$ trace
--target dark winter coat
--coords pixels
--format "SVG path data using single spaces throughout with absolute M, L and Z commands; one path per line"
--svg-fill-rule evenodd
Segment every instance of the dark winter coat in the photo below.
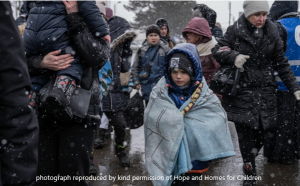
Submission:
M 68 34 L 73 43 L 77 50 L 81 59 L 83 68 L 83 73 L 81 82 L 80 86 L 84 89 L 88 90 L 92 92 L 92 96 L 90 101 L 86 102 L 90 104 L 87 118 L 94 115 L 95 116 L 99 115 L 100 95 L 98 72 L 104 65 L 108 60 L 110 51 L 108 46 L 103 39 L 99 39 L 94 36 L 89 29 L 80 13 L 72 13 L 67 16 L 68 23 Z M 31 72 L 36 74 L 43 73 L 43 69 L 41 69 L 41 62 L 44 57 L 42 54 L 38 56 L 33 56 L 27 59 L 28 65 Z
M 210 29 L 212 34 L 216 39 L 217 40 L 223 36 L 223 32 L 222 31 L 219 27 L 215 26 L 216 22 L 217 14 L 214 10 L 208 7 L 207 5 L 203 4 L 198 4 L 194 7 L 194 11 L 197 10 L 201 13 L 203 18 L 204 18 L 208 21 Z
M 132 78 L 134 82 L 134 87 L 139 84 L 141 85 L 144 100 L 149 100 L 149 96 L 153 88 L 164 74 L 163 69 L 163 65 L 165 61 L 165 57 L 168 52 L 170 51 L 169 44 L 165 41 L 161 39 L 156 45 L 151 45 L 146 39 L 143 43 L 142 46 L 138 51 L 136 56 L 135 57 L 134 62 L 132 66 Z M 159 48 L 155 58 L 153 60 L 153 64 L 151 68 L 151 72 L 149 76 L 146 80 L 139 80 L 138 75 L 140 69 L 145 68 L 150 62 L 153 57 L 158 46 Z
M 283 45 L 275 25 L 268 18 L 263 28 L 263 36 L 257 48 L 255 45 L 255 40 L 253 34 L 256 29 L 245 17 L 243 13 L 235 24 L 228 28 L 223 38 L 220 39 L 218 44 L 212 50 L 215 59 L 222 65 L 228 64 L 233 66 L 236 56 L 239 54 L 249 55 L 250 57 L 244 65 L 245 72 L 241 73 L 239 88 L 236 96 L 223 96 L 222 104 L 227 112 L 229 120 L 241 124 L 256 128 L 260 128 L 258 127 L 260 119 L 264 129 L 272 128 L 276 125 L 277 117 L 277 110 L 276 91 L 277 85 L 275 80 L 274 71 L 277 70 L 280 77 L 291 92 L 294 92 L 300 88 L 289 65 L 286 57 L 284 56 Z M 240 43 L 239 51 L 235 51 L 235 46 L 236 38 L 238 38 Z
M 35 7 L 31 8 L 29 14 L 26 27 L 24 34 L 25 49 L 28 55 L 33 55 L 40 54 L 45 55 L 55 50 L 62 49 L 64 53 L 69 53 L 74 54 L 73 47 L 67 33 L 68 25 L 66 18 L 67 14 L 65 6 L 62 1 L 37 1 Z M 78 1 L 78 5 L 80 13 L 83 17 L 86 23 L 89 27 L 92 33 L 100 38 L 104 36 L 109 34 L 106 22 L 102 16 L 99 9 L 96 5 L 95 1 Z
M 122 89 L 120 77 L 120 73 L 124 73 L 130 71 L 132 52 L 130 48 L 130 43 L 124 46 L 123 40 L 133 40 L 137 35 L 135 32 L 131 31 L 131 27 L 129 23 L 123 18 L 116 16 L 112 16 L 108 21 L 109 26 L 111 34 L 112 41 L 111 50 L 111 56 L 110 60 L 113 73 L 113 77 L 112 82 L 109 88 L 109 93 L 105 96 L 103 96 L 102 107 L 103 111 L 110 112 L 125 111 L 127 105 L 127 101 L 129 98 L 129 93 L 122 91 Z
M 221 30 L 222 29 L 217 26 L 215 26 L 211 28 L 212 35 L 216 38 L 217 42 L 223 35 L 223 31 Z
M 1 38 L 0 47 L 0 126 L 0 167 L 1 171 L 0 181 L 0 185 L 23 185 L 30 186 L 34 184 L 37 172 L 38 160 L 38 122 L 34 113 L 33 110 L 28 107 L 29 100 L 28 95 L 31 87 L 28 70 L 24 53 L 23 41 L 20 37 L 16 23 L 12 15 L 13 15 L 9 1 L 2 1 L 0 4 L 0 34 Z

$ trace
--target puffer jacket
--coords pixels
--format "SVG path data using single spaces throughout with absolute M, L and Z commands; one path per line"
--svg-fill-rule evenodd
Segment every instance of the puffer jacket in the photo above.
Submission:
M 132 78 L 134 83 L 134 87 L 136 87 L 136 85 L 140 84 L 142 89 L 143 97 L 144 100 L 149 100 L 149 96 L 153 88 L 164 74 L 163 69 L 166 54 L 170 51 L 169 45 L 166 41 L 161 39 L 156 45 L 151 45 L 146 39 L 143 43 L 142 46 L 138 51 L 135 57 L 134 62 L 132 68 Z M 151 72 L 149 76 L 146 80 L 139 80 L 138 76 L 140 69 L 145 68 L 150 62 L 158 46 L 159 48 L 155 58 L 153 60 L 153 64 L 151 68 Z
M 236 96 L 223 96 L 222 104 L 227 112 L 229 120 L 237 123 L 255 128 L 259 128 L 259 122 L 260 120 L 265 130 L 273 127 L 276 125 L 277 117 L 277 104 L 276 95 L 277 87 L 274 73 L 275 69 L 284 83 L 292 93 L 300 89 L 300 88 L 291 69 L 287 59 L 284 55 L 283 44 L 279 35 L 276 27 L 271 21 L 267 19 L 265 25 L 262 27 L 263 33 L 259 46 L 254 44 L 256 42 L 253 35 L 256 28 L 247 20 L 243 14 L 234 24 L 228 28 L 226 33 L 223 38 L 221 38 L 216 46 L 212 50 L 213 55 L 217 61 L 222 65 L 234 65 L 235 58 L 240 54 L 249 55 L 250 57 L 244 65 L 245 72 L 241 73 L 240 82 L 238 88 L 238 92 Z M 240 43 L 239 47 L 239 51 L 234 51 L 237 37 Z
M 72 13 L 67 16 L 68 24 L 68 34 L 80 56 L 83 68 L 83 73 L 81 82 L 80 86 L 84 89 L 91 91 L 92 95 L 91 100 L 87 100 L 89 104 L 89 109 L 87 115 L 88 122 L 92 118 L 94 117 L 99 118 L 100 94 L 98 72 L 104 65 L 107 61 L 110 55 L 110 50 L 108 45 L 103 39 L 99 39 L 94 36 L 89 29 L 80 13 Z M 31 72 L 36 74 L 43 73 L 43 70 L 40 65 L 44 55 L 35 55 L 27 58 L 28 67 Z
M 62 1 L 36 1 L 36 6 L 30 9 L 26 27 L 23 38 L 25 43 L 25 50 L 27 55 L 38 55 L 40 54 L 45 55 L 55 50 L 62 49 L 62 53 L 70 53 L 73 55 L 75 54 L 74 47 L 71 42 L 67 33 L 68 23 L 66 19 L 67 15 L 65 6 Z M 94 1 L 78 1 L 78 5 L 80 13 L 83 17 L 85 21 L 92 33 L 100 38 L 104 36 L 109 34 L 108 28 L 106 23 Z
M 124 47 L 123 40 L 132 40 L 138 35 L 133 31 L 131 30 L 132 28 L 128 22 L 123 18 L 116 16 L 112 16 L 108 21 L 109 26 L 111 33 L 112 42 L 111 47 L 111 56 L 110 60 L 112 68 L 113 74 L 113 78 L 111 84 L 108 89 L 109 89 L 109 93 L 103 97 L 102 104 L 102 110 L 108 112 L 125 111 L 127 105 L 127 101 L 129 98 L 129 93 L 122 91 L 122 89 L 120 77 L 120 73 L 125 73 L 130 70 L 132 55 L 132 51 L 129 47 L 129 45 Z

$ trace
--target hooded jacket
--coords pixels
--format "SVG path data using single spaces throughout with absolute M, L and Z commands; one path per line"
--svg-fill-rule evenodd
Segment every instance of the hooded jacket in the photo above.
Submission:
M 60 49 L 64 50 L 68 53 L 75 54 L 71 52 L 74 47 L 71 42 L 67 33 L 68 25 L 66 18 L 67 14 L 65 6 L 62 1 L 36 1 L 36 6 L 30 9 L 29 15 L 27 21 L 26 29 L 23 36 L 25 45 L 25 50 L 28 55 L 45 55 L 56 50 Z M 94 35 L 100 38 L 104 36 L 109 34 L 108 28 L 106 23 L 94 1 L 78 1 L 79 10 L 89 28 Z M 25 2 L 28 4 L 33 2 Z
M 165 61 L 165 55 L 170 51 L 169 44 L 165 41 L 161 39 L 156 45 L 151 45 L 146 39 L 143 43 L 142 46 L 138 51 L 135 57 L 134 62 L 132 68 L 132 79 L 134 83 L 134 87 L 136 87 L 136 85 L 141 84 L 142 88 L 143 98 L 144 100 L 148 100 L 153 87 L 154 87 L 159 80 L 164 74 L 163 69 L 163 65 Z M 158 51 L 156 55 L 153 60 L 153 64 L 151 68 L 151 72 L 149 76 L 146 80 L 139 80 L 138 75 L 140 69 L 145 68 L 150 62 L 155 52 L 158 47 L 159 47 Z
M 251 24 L 245 17 L 244 15 L 241 15 L 239 19 L 233 25 L 228 28 L 226 33 L 223 38 L 221 38 L 216 46 L 212 50 L 215 59 L 222 65 L 234 65 L 235 58 L 240 54 L 251 56 L 244 65 L 245 72 L 241 73 L 240 80 L 238 87 L 238 92 L 236 96 L 223 96 L 222 104 L 227 112 L 229 120 L 234 122 L 254 128 L 259 128 L 260 120 L 265 130 L 276 126 L 277 116 L 276 84 L 274 72 L 276 70 L 284 83 L 292 93 L 300 89 L 300 88 L 284 54 L 282 42 L 276 27 L 271 21 L 267 19 L 264 26 L 262 27 L 263 33 L 260 44 L 255 45 L 254 31 L 256 31 L 256 27 Z M 240 43 L 238 52 L 234 50 L 237 37 Z
M 222 31 L 219 27 L 215 26 L 216 22 L 217 14 L 214 10 L 208 7 L 207 5 L 203 4 L 197 4 L 194 8 L 194 9 L 194 16 L 199 16 L 204 18 L 208 21 L 210 29 L 212 34 L 217 40 L 223 36 L 223 32 Z M 200 14 L 202 15 L 195 15 L 197 14 L 201 13 Z M 197 11 L 200 13 L 196 13 L 195 11 Z
M 129 71 L 131 63 L 132 51 L 130 48 L 130 42 L 127 47 L 123 44 L 123 40 L 128 40 L 132 41 L 137 35 L 132 29 L 130 25 L 123 17 L 113 16 L 108 20 L 108 24 L 110 29 L 111 37 L 111 56 L 110 61 L 112 69 L 113 74 L 113 78 L 111 84 L 109 88 L 109 93 L 103 97 L 102 103 L 102 107 L 103 111 L 110 112 L 124 111 L 126 109 L 127 101 L 129 98 L 129 94 L 122 91 L 122 89 L 120 77 L 120 73 L 125 73 Z
M 212 55 L 211 50 L 217 43 L 217 42 L 213 36 L 209 28 L 208 22 L 203 18 L 194 17 L 183 30 L 182 33 L 185 38 L 186 33 L 191 32 L 204 37 L 203 38 L 199 45 L 197 45 L 197 49 L 201 60 L 203 75 L 205 78 L 208 84 L 209 84 L 215 72 L 219 69 L 220 65 L 215 60 Z
M 164 75 L 153 89 L 144 115 L 146 168 L 150 176 L 163 176 L 165 179 L 153 179 L 152 182 L 154 186 L 171 186 L 174 176 L 178 176 L 183 173 L 189 172 L 193 167 L 195 161 L 206 161 L 235 155 L 227 122 L 227 116 L 218 99 L 208 87 L 204 78 L 202 78 L 202 73 L 200 59 L 195 45 L 188 43 L 176 45 L 167 55 L 164 65 Z M 184 90 L 179 89 L 171 80 L 168 69 L 168 59 L 173 54 L 179 52 L 185 53 L 193 63 L 195 79 L 190 84 L 188 88 Z M 166 179 L 166 178 L 172 175 L 172 179 Z

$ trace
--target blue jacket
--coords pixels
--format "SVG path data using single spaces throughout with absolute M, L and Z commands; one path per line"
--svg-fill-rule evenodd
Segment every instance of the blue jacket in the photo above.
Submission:
M 291 18 L 286 18 L 278 20 L 284 27 L 286 29 L 287 33 L 287 49 L 285 53 L 285 55 L 288 59 L 288 61 L 291 67 L 292 72 L 293 71 L 298 82 L 300 85 L 300 25 L 300 21 L 299 17 L 293 17 Z M 278 90 L 284 91 L 288 91 L 288 90 L 277 74 L 276 79 L 278 87 Z
M 165 57 L 166 53 L 170 51 L 169 45 L 167 42 L 161 39 L 156 45 L 154 45 L 150 44 L 146 39 L 143 44 L 143 45 L 138 51 L 133 64 L 132 69 L 132 78 L 134 82 L 134 86 L 141 84 L 142 88 L 143 98 L 145 100 L 149 100 L 149 96 L 153 88 L 164 74 L 163 67 L 163 66 L 165 62 Z M 159 47 L 160 47 L 153 61 L 154 61 L 151 70 L 150 76 L 145 80 L 140 80 L 138 77 L 138 73 L 141 69 L 146 67 L 150 62 L 158 46 Z
M 27 21 L 27 25 L 25 30 L 24 35 L 25 50 L 27 54 L 32 55 L 45 55 L 55 50 L 62 49 L 62 53 L 68 53 L 75 54 L 74 50 L 71 44 L 71 41 L 67 33 L 67 29 L 68 23 L 66 19 L 67 14 L 65 6 L 62 1 L 37 1 L 36 6 L 30 9 L 29 15 Z M 89 27 L 92 33 L 97 36 L 102 37 L 109 34 L 108 28 L 106 23 L 100 12 L 99 8 L 96 5 L 95 1 L 78 1 L 78 5 L 80 13 Z

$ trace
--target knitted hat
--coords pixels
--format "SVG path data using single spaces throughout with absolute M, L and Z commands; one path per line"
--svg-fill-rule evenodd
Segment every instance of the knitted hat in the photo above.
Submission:
M 161 29 L 162 26 L 166 26 L 168 31 L 166 32 L 169 33 L 169 29 L 167 21 L 163 18 L 160 18 L 156 20 L 155 24 L 159 26 Z
M 182 69 L 191 77 L 195 76 L 194 75 L 194 70 L 192 61 L 190 60 L 188 56 L 183 53 L 174 53 L 169 59 L 169 66 L 168 70 L 170 74 L 173 68 L 174 69 Z
M 151 25 L 149 25 L 146 30 L 146 38 L 149 34 L 154 33 L 155 33 L 159 35 L 160 37 L 160 29 L 157 25 L 153 24 Z
M 269 6 L 267 1 L 244 1 L 243 5 L 245 17 L 247 18 L 253 14 L 259 12 L 267 12 L 268 14 L 269 10 Z

